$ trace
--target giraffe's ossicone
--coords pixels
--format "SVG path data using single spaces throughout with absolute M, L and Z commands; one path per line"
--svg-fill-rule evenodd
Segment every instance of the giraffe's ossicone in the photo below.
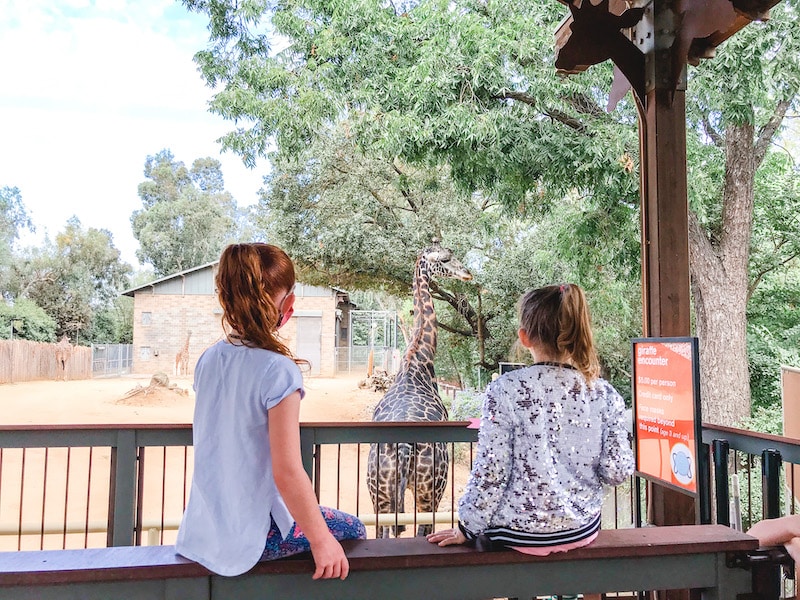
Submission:
M 434 369 L 437 335 L 437 324 L 430 284 L 431 277 L 453 278 L 465 281 L 472 280 L 472 275 L 453 255 L 451 250 L 441 247 L 436 239 L 433 245 L 420 253 L 415 266 L 413 285 L 414 321 L 408 347 L 394 382 L 374 409 L 373 422 L 403 422 L 444 421 L 448 419 L 447 410 L 440 397 Z M 449 464 L 449 454 L 445 443 L 384 443 L 371 445 L 367 468 L 367 484 L 376 514 L 405 513 L 405 493 L 408 488 L 415 497 L 415 512 L 434 513 L 446 489 Z M 397 536 L 406 528 L 402 525 L 378 528 L 378 536 L 388 537 L 391 529 Z M 425 535 L 431 531 L 432 525 L 419 525 L 417 535 Z

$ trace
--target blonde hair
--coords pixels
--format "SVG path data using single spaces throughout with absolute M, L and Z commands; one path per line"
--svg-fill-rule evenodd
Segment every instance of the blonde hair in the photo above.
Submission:
M 562 284 L 543 287 L 526 293 L 520 299 L 518 309 L 520 325 L 530 339 L 536 341 L 547 349 L 553 355 L 566 359 L 583 374 L 586 379 L 590 383 L 599 376 L 600 367 L 593 341 L 589 309 L 583 290 L 576 284 Z
M 223 310 L 222 323 L 230 342 L 233 329 L 242 339 L 236 341 L 250 346 L 270 350 L 292 358 L 291 352 L 278 338 L 276 333 L 280 313 L 274 299 L 275 293 L 285 290 L 291 290 L 295 284 L 294 266 L 288 255 L 279 247 L 264 243 L 242 243 L 230 245 L 224 249 L 221 255 L 215 280 L 219 302 Z

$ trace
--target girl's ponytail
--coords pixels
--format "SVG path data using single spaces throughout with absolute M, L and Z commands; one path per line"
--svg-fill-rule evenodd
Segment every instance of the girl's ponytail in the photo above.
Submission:
M 571 359 L 573 364 L 585 377 L 590 382 L 597 378 L 600 372 L 600 366 L 594 346 L 589 309 L 583 290 L 579 286 L 572 284 L 559 285 L 561 300 L 558 314 L 559 330 L 557 345 L 559 353 L 566 353 Z
M 599 376 L 600 368 L 594 345 L 588 306 L 582 289 L 574 283 L 548 286 L 530 291 L 523 295 L 518 305 L 520 324 L 530 339 L 536 340 L 552 354 L 570 362 L 583 374 L 587 381 L 591 382 Z

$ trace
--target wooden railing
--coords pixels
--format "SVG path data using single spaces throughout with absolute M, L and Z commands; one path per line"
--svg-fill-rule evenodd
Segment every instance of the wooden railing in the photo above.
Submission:
M 111 426 L 0 426 L 0 550 L 27 550 L 157 544 L 172 544 L 188 497 L 193 461 L 191 427 L 186 425 Z M 477 430 L 466 428 L 467 422 L 396 424 L 398 423 L 305 423 L 300 427 L 304 466 L 310 475 L 321 503 L 361 516 L 373 536 L 376 523 L 383 525 L 407 524 L 414 526 L 433 520 L 449 526 L 455 523 L 458 499 L 471 467 Z M 412 503 L 400 514 L 376 515 L 366 487 L 366 457 L 370 443 L 439 442 L 447 444 L 450 457 L 447 489 L 435 515 L 419 513 Z M 610 494 L 604 512 L 604 528 L 630 527 L 634 524 L 633 489 L 629 483 Z
M 113 426 L 0 426 L 0 550 L 25 550 L 159 544 L 171 544 L 188 497 L 193 461 L 190 425 Z M 415 525 L 431 518 L 449 526 L 457 517 L 457 501 L 471 465 L 476 430 L 466 428 L 467 422 L 442 423 L 305 423 L 301 428 L 302 458 L 322 504 L 360 515 L 368 525 L 405 523 Z M 709 508 L 707 521 L 728 524 L 729 476 L 736 475 L 742 479 L 745 524 L 795 511 L 796 503 L 784 499 L 797 497 L 793 469 L 780 469 L 782 463 L 800 464 L 800 441 L 722 427 L 706 425 L 703 430 L 703 441 L 713 457 L 712 479 L 701 484 L 708 489 L 716 484 L 715 505 Z M 441 442 L 447 444 L 451 458 L 447 490 L 436 515 L 420 515 L 412 505 L 401 515 L 376 515 L 366 489 L 366 455 L 370 442 Z M 638 480 L 620 487 L 606 500 L 603 528 L 628 528 L 638 523 L 636 493 L 643 487 Z
M 749 588 L 747 569 L 762 568 L 768 598 L 777 598 L 781 570 L 751 559 L 755 541 L 747 536 L 714 541 L 703 551 L 691 532 L 719 537 L 720 533 L 692 525 L 674 541 L 669 530 L 654 533 L 655 538 L 642 541 L 631 527 L 637 520 L 634 500 L 643 486 L 636 480 L 622 496 L 613 495 L 606 508 L 614 514 L 604 517 L 604 528 L 619 527 L 620 539 L 603 532 L 605 542 L 552 559 L 521 558 L 511 551 L 491 559 L 463 554 L 469 550 L 442 553 L 422 539 L 372 540 L 350 548 L 355 571 L 346 585 L 310 582 L 308 559 L 261 563 L 251 574 L 231 580 L 211 576 L 200 567 L 175 556 L 164 531 L 174 532 L 186 503 L 192 463 L 191 427 L 187 425 L 35 427 L 0 427 L 0 542 L 11 539 L 13 552 L 0 553 L 0 598 L 61 598 L 65 591 L 74 591 L 83 597 L 190 598 L 187 590 L 196 590 L 198 597 L 262 597 L 261 589 L 268 585 L 276 598 L 297 597 L 298 588 L 330 599 L 372 597 L 372 586 L 389 578 L 393 583 L 382 587 L 381 598 L 426 598 L 433 588 L 440 597 L 496 597 L 520 591 L 558 593 L 701 587 L 722 599 Z M 356 507 L 338 505 L 348 478 L 363 488 L 366 470 L 362 459 L 371 443 L 441 442 L 447 444 L 452 457 L 445 523 L 455 521 L 455 500 L 460 494 L 458 478 L 470 469 L 477 432 L 460 423 L 305 423 L 301 428 L 303 459 L 321 502 L 360 514 L 366 521 L 372 509 L 368 496 L 355 494 Z M 783 463 L 800 464 L 800 441 L 708 425 L 703 430 L 704 449 L 712 458 L 706 490 L 716 482 L 716 508 L 707 513 L 725 525 L 729 470 L 748 479 L 750 522 L 795 510 L 794 469 L 782 470 Z M 763 483 L 764 501 L 754 499 L 755 482 Z M 392 574 L 403 566 L 402 587 Z M 69 547 L 88 548 L 83 550 L 49 550 Z M 641 547 L 655 554 L 645 559 Z M 423 519 L 412 509 L 412 520 Z M 639 530 L 646 538 L 651 527 Z M 438 592 L 446 582 L 448 594 Z M 792 502 L 780 502 L 784 493 Z M 461 569 L 453 561 L 466 561 Z

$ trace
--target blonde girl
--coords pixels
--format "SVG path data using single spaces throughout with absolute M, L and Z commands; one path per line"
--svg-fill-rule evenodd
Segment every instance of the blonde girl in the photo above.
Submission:
M 441 546 L 467 543 L 482 535 L 489 545 L 509 547 L 524 553 L 542 555 L 588 545 L 595 539 L 599 530 L 604 485 L 617 485 L 633 473 L 633 457 L 629 441 L 623 399 L 607 381 L 599 377 L 599 364 L 593 342 L 589 312 L 584 293 L 576 284 L 546 286 L 523 294 L 518 305 L 520 342 L 532 353 L 533 365 L 506 373 L 488 385 L 484 397 L 476 459 L 464 493 L 459 502 L 459 527 L 431 533 L 428 540 Z

